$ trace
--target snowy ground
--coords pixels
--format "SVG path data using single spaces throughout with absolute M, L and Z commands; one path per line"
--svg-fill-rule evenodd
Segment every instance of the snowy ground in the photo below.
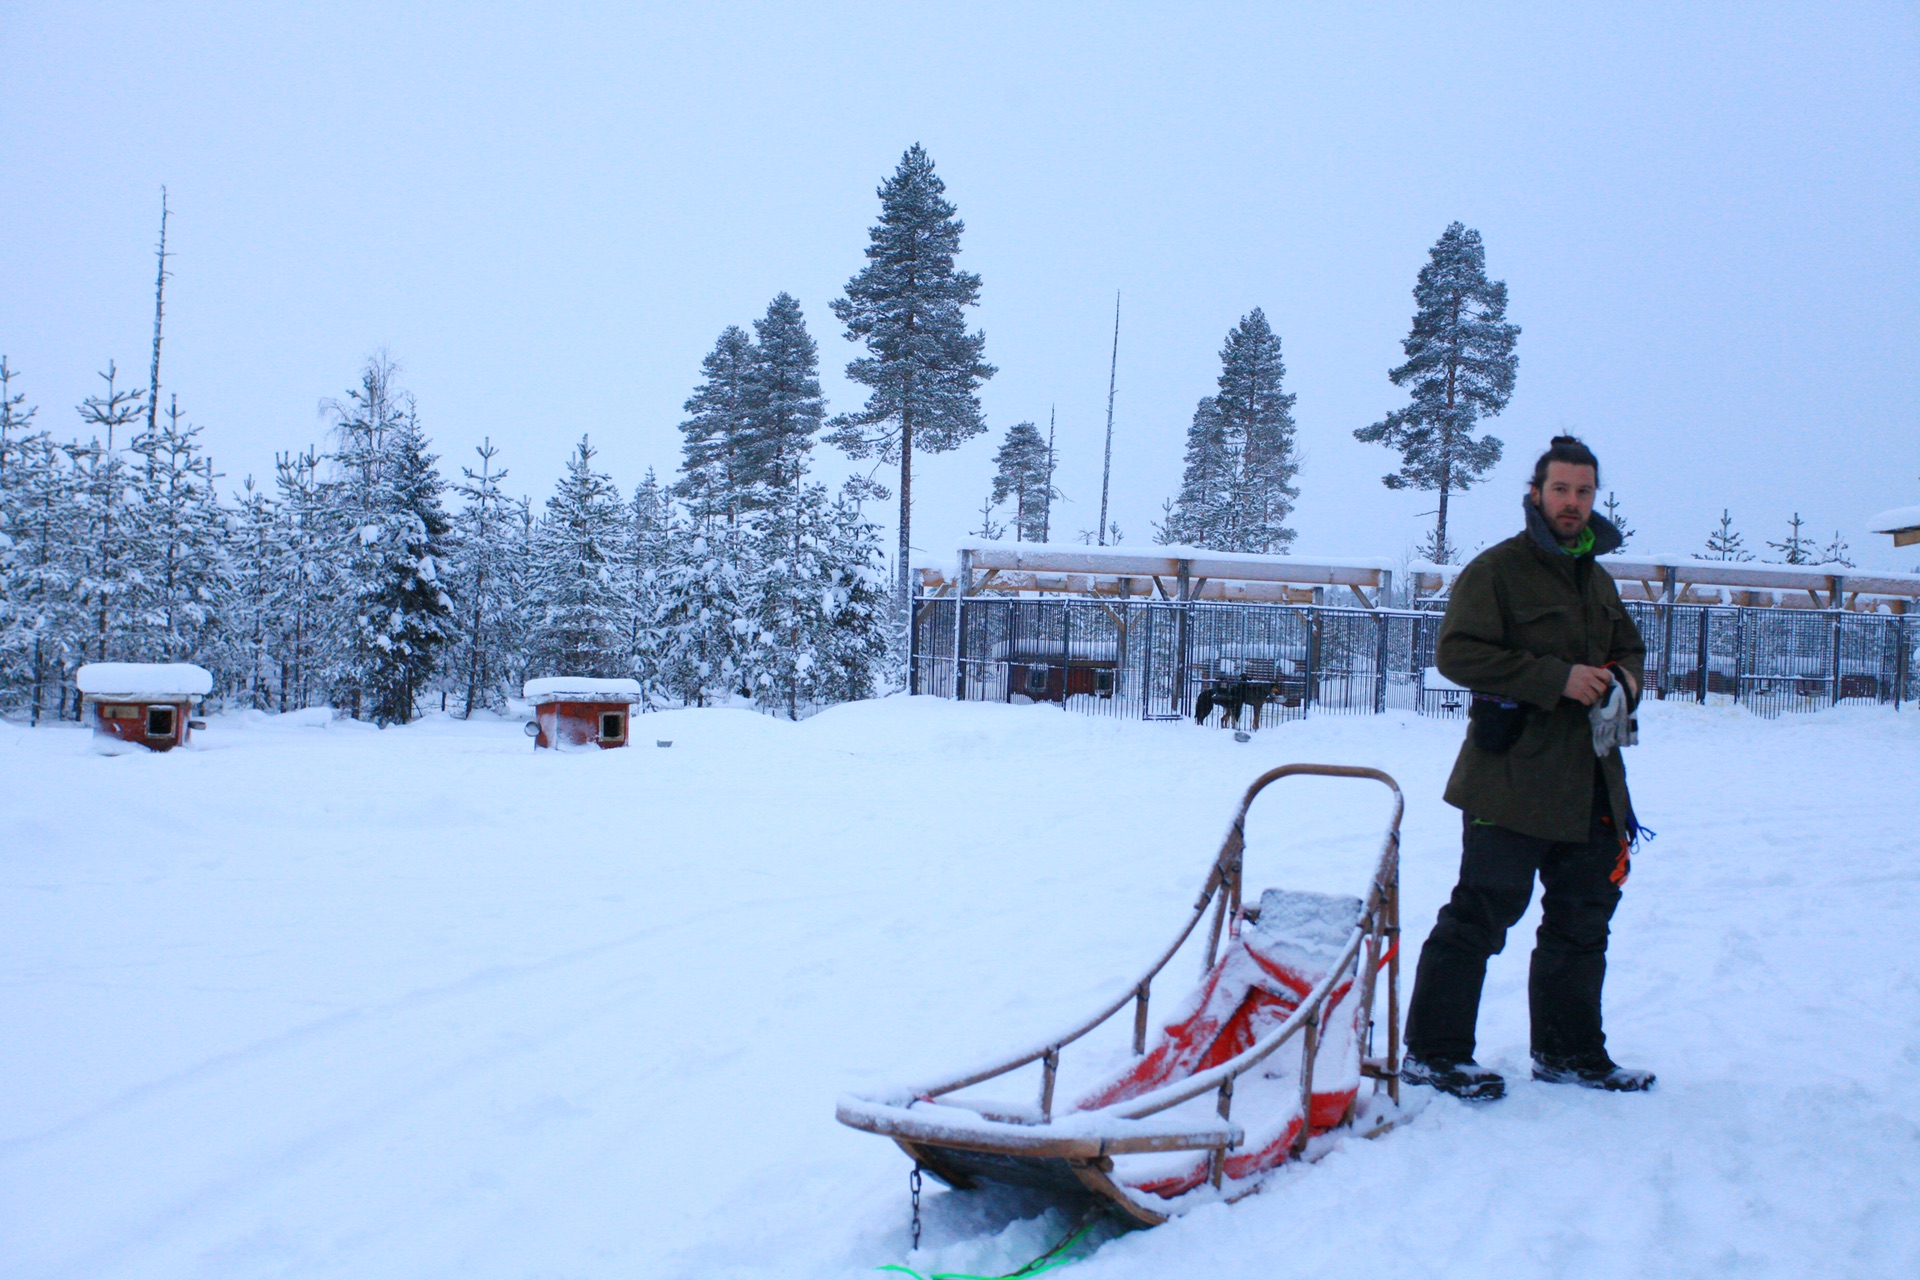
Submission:
M 1183 916 L 1241 787 L 1262 767 L 1294 758 L 1378 764 L 1406 786 L 1405 904 L 1412 944 L 1422 937 L 1456 869 L 1458 817 L 1437 799 L 1461 726 L 1404 716 L 1310 718 L 1237 745 L 1224 732 L 900 698 L 838 709 L 796 726 L 738 711 L 680 712 L 637 720 L 631 751 L 536 757 L 515 722 L 432 722 L 385 732 L 306 717 L 217 719 L 191 752 L 107 759 L 74 730 L 0 728 L 0 1270 L 6 1277 L 855 1277 L 906 1259 L 906 1159 L 890 1144 L 833 1122 L 837 1094 L 939 1071 L 1049 1032 L 1137 968 Z M 1077 1276 L 1887 1276 L 1920 1274 L 1920 850 L 1920 714 L 1858 709 L 1764 722 L 1737 710 L 1651 706 L 1631 762 L 1642 814 L 1661 834 L 1637 861 L 1616 925 L 1608 1009 L 1615 1056 L 1661 1072 L 1656 1093 L 1629 1098 L 1521 1083 L 1496 1107 L 1434 1102 L 1406 1127 L 1281 1176 L 1268 1194 L 1103 1244 Z M 1382 809 L 1362 786 L 1314 782 L 1256 813 L 1249 879 L 1360 893 Z M 1006 1270 L 1041 1249 L 1062 1221 L 1015 1197 L 932 1192 L 919 1270 Z M 1522 1069 L 1527 921 L 1492 971 L 1482 1022 L 1483 1061 Z

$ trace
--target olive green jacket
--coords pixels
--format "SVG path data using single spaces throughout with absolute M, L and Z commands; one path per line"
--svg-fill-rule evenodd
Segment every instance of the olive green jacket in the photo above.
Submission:
M 1596 515 L 1590 523 L 1596 539 L 1590 553 L 1575 557 L 1561 550 L 1539 512 L 1527 502 L 1527 530 L 1480 553 L 1462 570 L 1453 586 L 1437 643 L 1436 666 L 1447 679 L 1472 690 L 1520 701 L 1527 709 L 1523 732 L 1506 752 L 1494 754 L 1475 747 L 1469 731 L 1447 785 L 1444 799 L 1475 818 L 1543 839 L 1574 842 L 1587 840 L 1596 772 L 1587 707 L 1561 695 L 1571 666 L 1615 663 L 1633 675 L 1633 688 L 1642 684 L 1645 645 L 1609 574 L 1592 557 L 1618 548 L 1622 540 L 1614 526 Z M 1620 749 L 1599 761 L 1609 794 L 1615 830 L 1633 834 L 1632 811 Z

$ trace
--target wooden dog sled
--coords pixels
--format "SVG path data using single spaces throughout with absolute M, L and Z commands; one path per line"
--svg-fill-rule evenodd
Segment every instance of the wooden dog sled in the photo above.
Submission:
M 1251 1195 L 1273 1169 L 1326 1150 L 1325 1135 L 1350 1126 L 1371 1137 L 1392 1125 L 1398 1106 L 1398 850 L 1403 798 L 1396 781 L 1378 769 L 1294 763 L 1266 772 L 1247 789 L 1185 926 L 1127 993 L 1055 1038 L 993 1064 L 929 1085 L 840 1100 L 840 1122 L 894 1139 L 917 1164 L 958 1189 L 984 1181 L 1093 1193 L 1141 1224 L 1157 1224 L 1202 1202 Z M 1391 815 L 1365 899 L 1268 889 L 1251 905 L 1242 894 L 1245 819 L 1253 800 L 1275 781 L 1301 775 L 1381 782 L 1392 791 Z M 1066 1106 L 1055 1106 L 1062 1054 L 1133 1004 L 1132 1053 Z M 1211 909 L 1201 982 L 1149 1044 L 1149 998 L 1152 984 Z M 1037 1105 L 979 1100 L 960 1093 L 1038 1062 L 1041 1068 Z M 1371 1056 L 1378 977 L 1386 973 L 1385 1056 Z M 1279 1052 L 1297 1041 L 1297 1055 Z

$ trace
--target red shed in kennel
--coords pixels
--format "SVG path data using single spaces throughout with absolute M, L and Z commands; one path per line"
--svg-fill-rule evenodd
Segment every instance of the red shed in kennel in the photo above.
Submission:
M 74 676 L 97 737 L 140 745 L 162 752 L 189 741 L 191 704 L 211 691 L 211 674 L 196 664 L 94 663 L 81 666 Z
M 550 677 L 525 682 L 524 697 L 535 706 L 536 748 L 572 749 L 593 746 L 604 748 L 623 747 L 628 744 L 631 707 L 643 697 L 637 680 L 624 678 Z

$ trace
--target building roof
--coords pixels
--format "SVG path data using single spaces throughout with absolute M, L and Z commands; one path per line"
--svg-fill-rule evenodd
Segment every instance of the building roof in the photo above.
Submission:
M 81 666 L 76 672 L 75 683 L 82 694 L 97 699 L 120 698 L 130 700 L 145 698 L 165 699 L 202 696 L 210 692 L 212 681 L 211 673 L 198 665 L 186 663 L 89 663 Z
M 603 678 L 560 676 L 529 680 L 524 684 L 523 694 L 526 699 L 535 703 L 568 702 L 631 703 L 640 701 L 642 694 L 640 684 L 632 678 Z
M 1870 532 L 1888 534 L 1920 529 L 1920 505 L 1895 508 L 1881 512 L 1869 522 Z

